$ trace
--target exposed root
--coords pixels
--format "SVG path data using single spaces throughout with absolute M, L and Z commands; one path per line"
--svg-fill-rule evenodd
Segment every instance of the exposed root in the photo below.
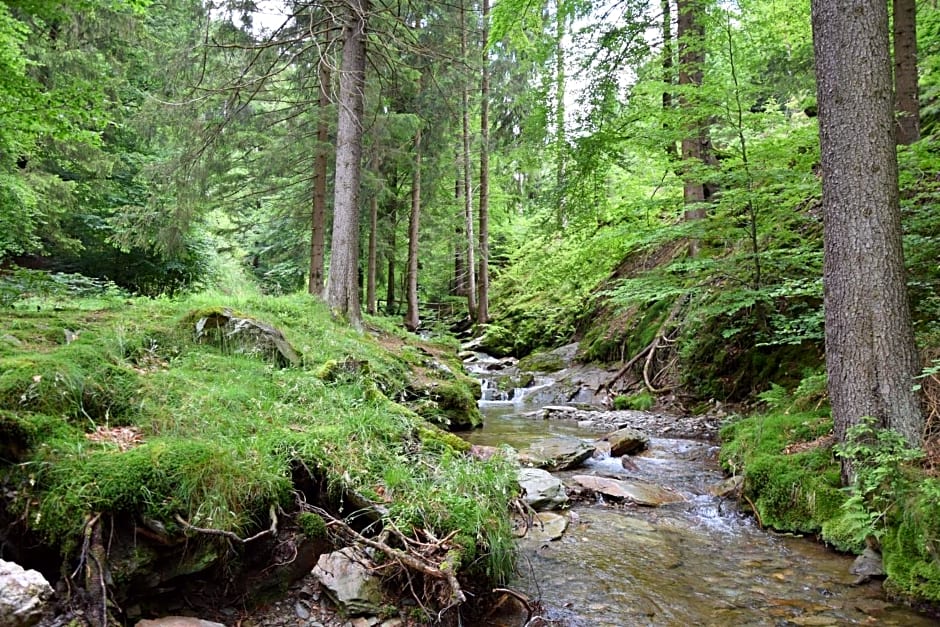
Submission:
M 213 535 L 222 536 L 239 543 L 245 544 L 267 535 L 275 536 L 277 532 L 278 519 L 276 513 L 276 509 L 275 505 L 271 505 L 269 509 L 269 516 L 271 519 L 271 526 L 266 530 L 259 532 L 248 538 L 242 538 L 233 532 L 224 530 L 197 527 L 191 524 L 180 516 L 179 514 L 175 515 L 176 521 L 182 525 L 185 529 L 208 535 Z
M 637 353 L 608 380 L 596 389 L 595 393 L 605 390 L 609 391 L 614 384 L 622 377 L 636 364 L 645 357 L 642 373 L 645 386 L 651 393 L 658 394 L 670 391 L 669 386 L 662 388 L 656 388 L 654 382 L 668 366 L 651 378 L 650 369 L 655 357 L 656 352 L 661 344 L 674 344 L 678 338 L 668 338 L 666 332 L 680 311 L 686 299 L 681 297 L 673 306 L 659 328 L 653 341 Z
M 466 597 L 456 577 L 456 572 L 460 558 L 459 550 L 451 546 L 450 542 L 455 534 L 449 534 L 445 538 L 437 539 L 428 532 L 423 532 L 430 542 L 424 542 L 405 536 L 393 526 L 389 527 L 390 534 L 402 541 L 404 549 L 395 548 L 383 541 L 366 537 L 358 532 L 343 521 L 334 517 L 322 508 L 311 508 L 324 519 L 328 528 L 335 530 L 348 541 L 380 551 L 399 564 L 402 569 L 416 571 L 437 580 L 445 581 L 450 589 L 450 593 L 446 609 L 466 601 Z M 445 552 L 443 559 L 436 560 L 434 556 L 439 555 L 441 551 Z

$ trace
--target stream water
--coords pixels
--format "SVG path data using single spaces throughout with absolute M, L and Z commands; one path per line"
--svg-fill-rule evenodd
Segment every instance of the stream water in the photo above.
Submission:
M 591 459 L 575 472 L 555 473 L 566 481 L 573 473 L 648 480 L 681 493 L 685 502 L 654 508 L 599 502 L 576 504 L 567 512 L 572 522 L 561 539 L 551 542 L 520 539 L 520 577 L 513 586 L 542 601 L 545 619 L 556 625 L 586 626 L 615 625 L 697 626 L 792 625 L 937 625 L 936 621 L 886 601 L 879 581 L 853 587 L 852 558 L 837 554 L 810 540 L 761 531 L 751 517 L 742 515 L 733 501 L 708 495 L 707 488 L 724 479 L 716 461 L 717 447 L 714 443 L 677 439 L 653 438 L 649 450 L 632 458 L 636 468 L 625 469 L 618 458 Z M 517 392 L 515 402 L 481 401 L 486 426 L 465 436 L 474 444 L 493 445 L 507 444 L 521 451 L 537 439 L 564 434 L 593 442 L 599 434 L 581 429 L 575 423 L 534 419 L 521 414 L 532 409 Z

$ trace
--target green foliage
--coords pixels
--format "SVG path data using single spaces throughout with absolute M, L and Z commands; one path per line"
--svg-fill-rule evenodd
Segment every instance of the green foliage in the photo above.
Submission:
M 613 405 L 614 409 L 619 410 L 632 410 L 647 411 L 652 408 L 656 401 L 655 397 L 648 391 L 645 390 L 641 392 L 633 395 L 620 395 L 614 398 Z

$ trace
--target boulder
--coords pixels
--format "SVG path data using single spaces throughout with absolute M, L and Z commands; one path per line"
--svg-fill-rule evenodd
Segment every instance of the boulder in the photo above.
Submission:
M 524 493 L 524 500 L 534 509 L 538 511 L 563 508 L 569 501 L 564 485 L 560 480 L 544 470 L 536 468 L 520 468 L 517 473 L 517 480 Z
M 610 445 L 610 455 L 613 457 L 636 454 L 645 450 L 649 447 L 650 441 L 649 436 L 642 432 L 629 427 L 625 427 L 611 433 L 604 438 Z
M 561 436 L 539 440 L 531 444 L 525 453 L 528 461 L 538 467 L 551 471 L 557 471 L 566 470 L 578 467 L 587 459 L 591 457 L 595 449 L 593 446 L 577 438 Z
M 861 555 L 856 558 L 850 569 L 850 573 L 857 576 L 854 585 L 860 585 L 868 582 L 873 578 L 878 578 L 885 577 L 886 575 L 881 554 L 870 547 L 866 547 Z
M 527 537 L 537 541 L 546 542 L 555 541 L 561 538 L 569 525 L 569 520 L 567 516 L 549 512 L 540 512 L 535 515 L 532 527 L 528 530 Z
M 585 490 L 601 494 L 615 500 L 625 500 L 639 505 L 655 507 L 671 503 L 680 502 L 685 500 L 682 496 L 672 491 L 657 485 L 642 482 L 626 481 L 590 475 L 576 475 L 572 479 Z
M 224 624 L 201 619 L 192 617 L 178 616 L 169 616 L 151 620 L 142 620 L 136 623 L 136 627 L 226 627 Z
M 744 475 L 737 475 L 728 478 L 717 484 L 711 486 L 706 490 L 710 495 L 721 498 L 735 496 L 739 495 L 744 483 Z
M 366 614 L 380 614 L 383 602 L 381 580 L 365 565 L 366 561 L 353 547 L 346 547 L 338 551 L 322 555 L 312 573 L 323 587 L 326 593 L 344 614 L 351 616 Z
M 195 336 L 197 341 L 207 341 L 217 344 L 224 349 L 239 353 L 259 356 L 273 361 L 281 367 L 296 366 L 301 363 L 301 357 L 279 329 L 260 321 L 236 314 L 229 308 L 194 313 L 190 315 L 195 322 Z
M 16 563 L 0 560 L 0 625 L 7 627 L 29 627 L 39 622 L 47 608 L 47 602 L 54 592 L 49 584 L 38 571 L 24 569 Z

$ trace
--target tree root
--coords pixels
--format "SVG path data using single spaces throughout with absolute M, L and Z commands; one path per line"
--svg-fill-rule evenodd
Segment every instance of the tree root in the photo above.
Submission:
M 276 505 L 271 505 L 269 509 L 269 516 L 271 519 L 271 526 L 267 529 L 257 533 L 250 537 L 246 538 L 242 538 L 233 532 L 224 530 L 196 527 L 184 519 L 178 514 L 175 515 L 175 520 L 187 530 L 209 535 L 213 535 L 222 536 L 239 543 L 245 544 L 267 535 L 275 536 L 277 532 L 278 519 L 276 513 Z
M 649 371 L 657 350 L 661 343 L 670 344 L 677 342 L 675 338 L 671 339 L 666 336 L 666 331 L 680 311 L 686 299 L 682 297 L 675 303 L 657 331 L 653 341 L 637 353 L 610 378 L 596 389 L 595 394 L 603 390 L 607 391 L 637 363 L 645 357 L 643 372 L 643 380 L 646 387 L 651 393 L 657 394 L 669 391 L 671 387 L 657 388 L 653 384 L 656 377 L 650 377 Z
M 428 532 L 424 532 L 431 542 L 423 542 L 406 536 L 396 529 L 393 525 L 389 527 L 391 534 L 400 539 L 405 548 L 401 549 L 390 546 L 385 542 L 363 536 L 343 521 L 334 517 L 323 509 L 314 507 L 313 510 L 325 520 L 328 528 L 333 528 L 348 541 L 380 551 L 396 562 L 405 570 L 412 570 L 447 583 L 450 589 L 450 595 L 446 609 L 466 601 L 466 597 L 456 577 L 456 572 L 460 559 L 460 550 L 447 546 L 455 533 L 448 534 L 445 538 L 437 539 Z M 445 551 L 444 557 L 438 562 L 431 558 L 431 554 L 440 552 Z

